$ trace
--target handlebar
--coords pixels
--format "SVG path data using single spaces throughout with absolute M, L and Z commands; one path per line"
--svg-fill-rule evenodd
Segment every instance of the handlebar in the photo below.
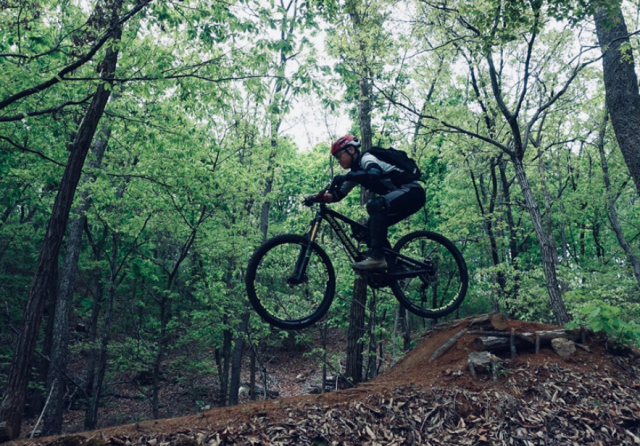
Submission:
M 335 191 L 339 187 L 337 185 L 334 177 L 327 186 L 323 189 L 317 194 L 309 195 L 303 199 L 303 205 L 309 207 L 319 202 L 317 198 L 320 193 L 328 192 L 330 193 Z
M 302 202 L 304 206 L 309 207 L 313 206 L 314 204 L 318 203 L 317 199 L 317 195 L 312 195 L 305 197 Z

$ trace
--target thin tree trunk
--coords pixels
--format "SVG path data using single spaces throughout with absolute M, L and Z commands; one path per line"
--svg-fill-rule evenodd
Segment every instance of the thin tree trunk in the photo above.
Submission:
M 218 370 L 218 373 L 220 385 L 220 394 L 223 399 L 223 405 L 227 405 L 228 403 L 229 362 L 231 354 L 232 338 L 232 331 L 226 328 L 223 332 L 223 344 L 221 350 L 219 347 L 215 352 L 215 359 Z M 223 322 L 226 326 L 228 317 L 224 315 Z
M 7 390 L 0 406 L 0 421 L 4 423 L 3 428 L 4 433 L 0 438 L 13 439 L 19 437 L 26 392 L 43 310 L 47 296 L 54 283 L 60 248 L 67 224 L 76 189 L 79 181 L 86 156 L 110 95 L 111 88 L 105 88 L 105 83 L 100 83 L 80 127 L 75 141 L 71 148 L 70 154 L 52 210 L 24 313 L 23 324 L 18 340 L 7 382 Z M 112 77 L 115 72 L 118 53 L 110 46 L 101 65 L 105 77 Z M 114 39 L 119 39 L 121 31 L 117 29 Z
M 160 382 L 161 366 L 163 358 L 166 335 L 166 330 L 168 319 L 168 300 L 166 294 L 163 293 L 159 303 L 160 311 L 160 333 L 158 341 L 158 345 L 154 361 L 152 372 L 152 411 L 154 420 L 159 418 L 159 400 Z
M 91 313 L 91 319 L 89 329 L 89 340 L 88 344 L 91 346 L 89 352 L 89 357 L 85 382 L 86 383 L 85 394 L 91 397 L 93 390 L 93 384 L 95 377 L 95 373 L 97 365 L 99 353 L 99 349 L 96 348 L 98 337 L 98 323 L 102 306 L 102 298 L 104 291 L 104 286 L 100 276 L 99 271 L 96 270 L 94 280 L 95 285 L 94 296 Z
M 506 175 L 506 161 L 502 158 L 498 165 L 500 173 L 500 178 L 502 194 L 505 204 L 505 214 L 509 232 L 509 247 L 510 257 L 512 262 L 519 256 L 519 250 L 517 242 L 517 233 L 513 216 L 513 213 L 511 209 L 511 197 L 510 192 L 511 184 Z
M 363 364 L 363 345 L 360 339 L 364 336 L 365 330 L 365 309 L 367 293 L 366 279 L 360 277 L 355 280 L 352 299 L 347 337 L 347 346 L 346 369 L 345 374 L 353 385 L 362 382 Z
M 521 160 L 516 157 L 512 159 L 514 166 L 517 180 L 521 188 L 522 193 L 533 224 L 540 248 L 542 264 L 548 292 L 550 297 L 551 307 L 554 313 L 558 325 L 563 325 L 570 321 L 571 317 L 566 308 L 560 292 L 556 272 L 556 259 L 555 244 L 550 240 L 550 236 L 545 230 L 542 221 L 542 217 L 538 205 L 532 192 Z
M 32 374 L 36 383 L 43 383 L 46 387 L 49 364 L 46 358 L 50 358 L 52 348 L 56 292 L 55 287 L 57 280 L 58 269 L 56 267 L 56 277 L 52 282 L 52 287 L 47 298 L 43 317 L 46 321 L 46 325 L 44 331 L 44 338 L 41 349 L 43 357 L 37 356 L 34 361 Z M 37 417 L 45 409 L 47 400 L 49 394 L 44 391 L 38 386 L 33 386 L 27 390 L 25 402 L 25 417 L 30 418 Z
M 369 302 L 369 322 L 368 326 L 369 338 L 368 352 L 367 371 L 366 375 L 369 380 L 374 379 L 377 375 L 377 360 L 376 337 L 375 332 L 377 323 L 376 314 L 376 297 L 375 293 L 372 293 L 372 297 Z
M 559 228 L 561 245 L 560 256 L 560 264 L 564 265 L 568 264 L 568 245 L 566 233 L 566 211 L 563 198 L 561 193 L 559 199 L 561 220 Z M 558 174 L 558 190 L 562 191 L 564 186 L 563 187 L 563 182 L 567 179 Z M 563 165 L 561 152 L 558 152 L 557 161 L 557 166 L 559 173 Z M 563 283 L 564 288 L 563 293 L 568 291 L 568 283 Z M 567 175 L 570 175 L 570 168 L 569 171 Z M 569 162 L 567 159 L 567 165 Z
M 231 363 L 231 373 L 229 389 L 229 406 L 238 405 L 240 382 L 242 366 L 242 361 L 245 343 L 244 338 L 249 322 L 250 313 L 247 311 L 241 315 L 238 330 L 238 334 L 235 339 Z
M 255 378 L 256 372 L 256 351 L 252 346 L 251 350 L 250 363 L 250 385 L 249 394 L 252 401 L 256 399 L 256 382 Z
M 102 332 L 100 339 L 100 345 L 94 378 L 92 383 L 91 398 L 85 417 L 84 425 L 85 429 L 95 429 L 98 421 L 98 412 L 108 358 L 108 346 L 110 339 L 110 329 L 112 320 L 113 306 L 115 300 L 116 288 L 119 238 L 117 234 L 113 232 L 112 237 L 112 249 L 110 263 L 110 273 Z
M 67 247 L 59 284 L 56 302 L 52 346 L 49 369 L 47 377 L 47 393 L 50 399 L 49 404 L 44 414 L 42 434 L 47 435 L 60 434 L 62 429 L 66 383 L 69 320 L 78 260 L 82 246 L 82 239 L 86 218 L 85 213 L 90 204 L 90 199 L 87 193 L 84 193 L 80 204 L 75 212 L 76 216 L 69 222 L 69 234 L 67 238 Z M 101 137 L 95 141 L 91 150 L 96 158 L 89 163 L 89 167 L 98 167 L 101 162 L 111 130 L 103 126 Z M 90 180 L 92 175 L 84 178 L 85 182 Z
M 636 186 L 636 190 L 640 195 L 640 96 L 632 48 L 629 39 L 629 35 L 619 3 L 615 2 L 608 10 L 600 9 L 594 16 L 598 40 L 603 52 L 603 73 L 606 95 L 606 104 L 620 149 Z
M 546 167 L 544 166 L 542 152 L 538 149 L 538 158 L 539 162 L 538 165 L 540 176 L 540 181 L 542 188 L 545 210 L 544 214 L 545 220 L 545 232 L 548 234 L 551 245 L 551 249 L 555 252 L 557 252 L 557 248 L 553 236 L 553 223 L 551 205 L 551 198 L 546 179 Z
M 321 393 L 325 393 L 326 389 L 327 379 L 327 342 L 328 328 L 326 323 L 322 323 L 320 329 L 322 344 L 322 376 Z M 336 381 L 338 378 L 337 373 L 336 375 Z
M 362 382 L 363 366 L 363 346 L 360 341 L 365 332 L 365 320 L 367 293 L 366 277 L 358 276 L 354 282 L 347 339 L 346 375 L 354 385 Z M 371 112 L 371 106 L 370 99 L 371 89 L 367 78 L 363 76 L 359 82 L 360 95 L 359 110 L 359 123 L 361 134 L 361 152 L 368 150 L 372 145 Z M 372 195 L 366 189 L 361 188 L 360 204 L 364 205 Z
M 607 197 L 607 203 L 609 211 L 609 218 L 619 243 L 626 255 L 632 267 L 633 273 L 640 289 L 640 263 L 633 251 L 631 246 L 624 235 L 615 205 L 615 194 L 612 190 L 607 161 L 604 149 L 604 136 L 606 124 L 606 115 L 600 131 L 597 145 L 599 149 L 601 164 Z
M 408 309 L 404 308 L 402 304 L 398 304 L 401 306 L 401 310 L 404 316 L 402 317 L 403 323 L 403 350 L 406 354 L 411 348 L 411 315 Z
M 76 269 L 81 247 L 82 236 L 86 219 L 82 210 L 80 215 L 70 221 L 69 228 L 69 235 L 67 241 L 67 249 L 62 270 L 55 309 L 52 348 L 46 386 L 47 392 L 50 396 L 49 404 L 44 414 L 43 421 L 42 436 L 59 435 L 62 429 L 64 406 L 64 397 L 67 383 L 65 377 L 67 369 L 66 365 L 69 337 L 69 321 Z
M 482 174 L 477 181 L 471 166 L 469 166 L 469 173 L 474 189 L 476 200 L 481 214 L 483 218 L 483 226 L 489 241 L 492 266 L 496 269 L 501 264 L 500 260 L 497 239 L 493 224 L 495 216 L 495 205 L 498 193 L 498 184 L 495 170 L 498 163 L 495 159 L 490 159 L 491 183 L 491 193 L 487 194 Z M 499 297 L 503 297 L 506 287 L 506 280 L 502 271 L 498 271 L 494 276 L 500 290 Z M 491 296 L 491 301 L 492 311 L 499 312 L 499 300 L 492 291 Z M 488 203 L 488 209 L 485 208 Z

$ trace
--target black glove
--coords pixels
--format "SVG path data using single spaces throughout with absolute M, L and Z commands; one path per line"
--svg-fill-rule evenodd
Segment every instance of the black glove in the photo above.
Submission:
M 318 202 L 318 197 L 316 194 L 305 197 L 303 200 L 303 205 L 308 207 Z

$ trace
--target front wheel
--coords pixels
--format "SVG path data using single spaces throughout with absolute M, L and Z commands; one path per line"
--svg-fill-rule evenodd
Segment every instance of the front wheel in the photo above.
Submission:
M 336 280 L 333 266 L 328 256 L 317 243 L 311 243 L 303 236 L 288 234 L 275 237 L 266 242 L 256 250 L 249 263 L 246 278 L 246 286 L 250 302 L 258 314 L 267 322 L 277 327 L 289 330 L 305 328 L 319 320 L 328 311 L 334 297 Z M 305 259 L 307 252 L 309 257 Z
M 394 257 L 389 269 L 392 275 L 397 274 L 400 278 L 392 281 L 390 285 L 395 296 L 407 309 L 417 315 L 427 318 L 436 318 L 445 316 L 453 312 L 461 304 L 465 297 L 468 285 L 468 274 L 466 264 L 462 255 L 453 243 L 443 236 L 439 234 L 427 231 L 418 231 L 406 235 L 395 244 L 394 251 L 400 255 Z

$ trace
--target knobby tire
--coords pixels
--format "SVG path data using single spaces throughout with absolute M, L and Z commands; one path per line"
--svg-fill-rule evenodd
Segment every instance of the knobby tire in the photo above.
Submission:
M 429 266 L 428 273 L 422 274 L 416 277 L 395 280 L 390 283 L 391 290 L 396 297 L 408 310 L 417 315 L 426 318 L 437 318 L 446 316 L 456 310 L 464 300 L 468 286 L 468 272 L 463 256 L 454 244 L 442 235 L 428 231 L 417 231 L 406 235 L 399 240 L 394 247 L 394 251 L 419 261 Z M 426 270 L 424 268 L 398 257 L 393 259 L 389 271 L 409 271 L 416 268 Z
M 267 322 L 276 327 L 287 330 L 301 329 L 312 325 L 324 316 L 329 309 L 334 297 L 336 280 L 334 268 L 329 257 L 323 249 L 316 242 L 311 243 L 311 255 L 303 280 L 297 283 L 293 278 L 301 250 L 305 250 L 309 243 L 304 235 L 286 234 L 272 238 L 258 248 L 249 262 L 246 278 L 246 286 L 250 303 L 258 314 Z

